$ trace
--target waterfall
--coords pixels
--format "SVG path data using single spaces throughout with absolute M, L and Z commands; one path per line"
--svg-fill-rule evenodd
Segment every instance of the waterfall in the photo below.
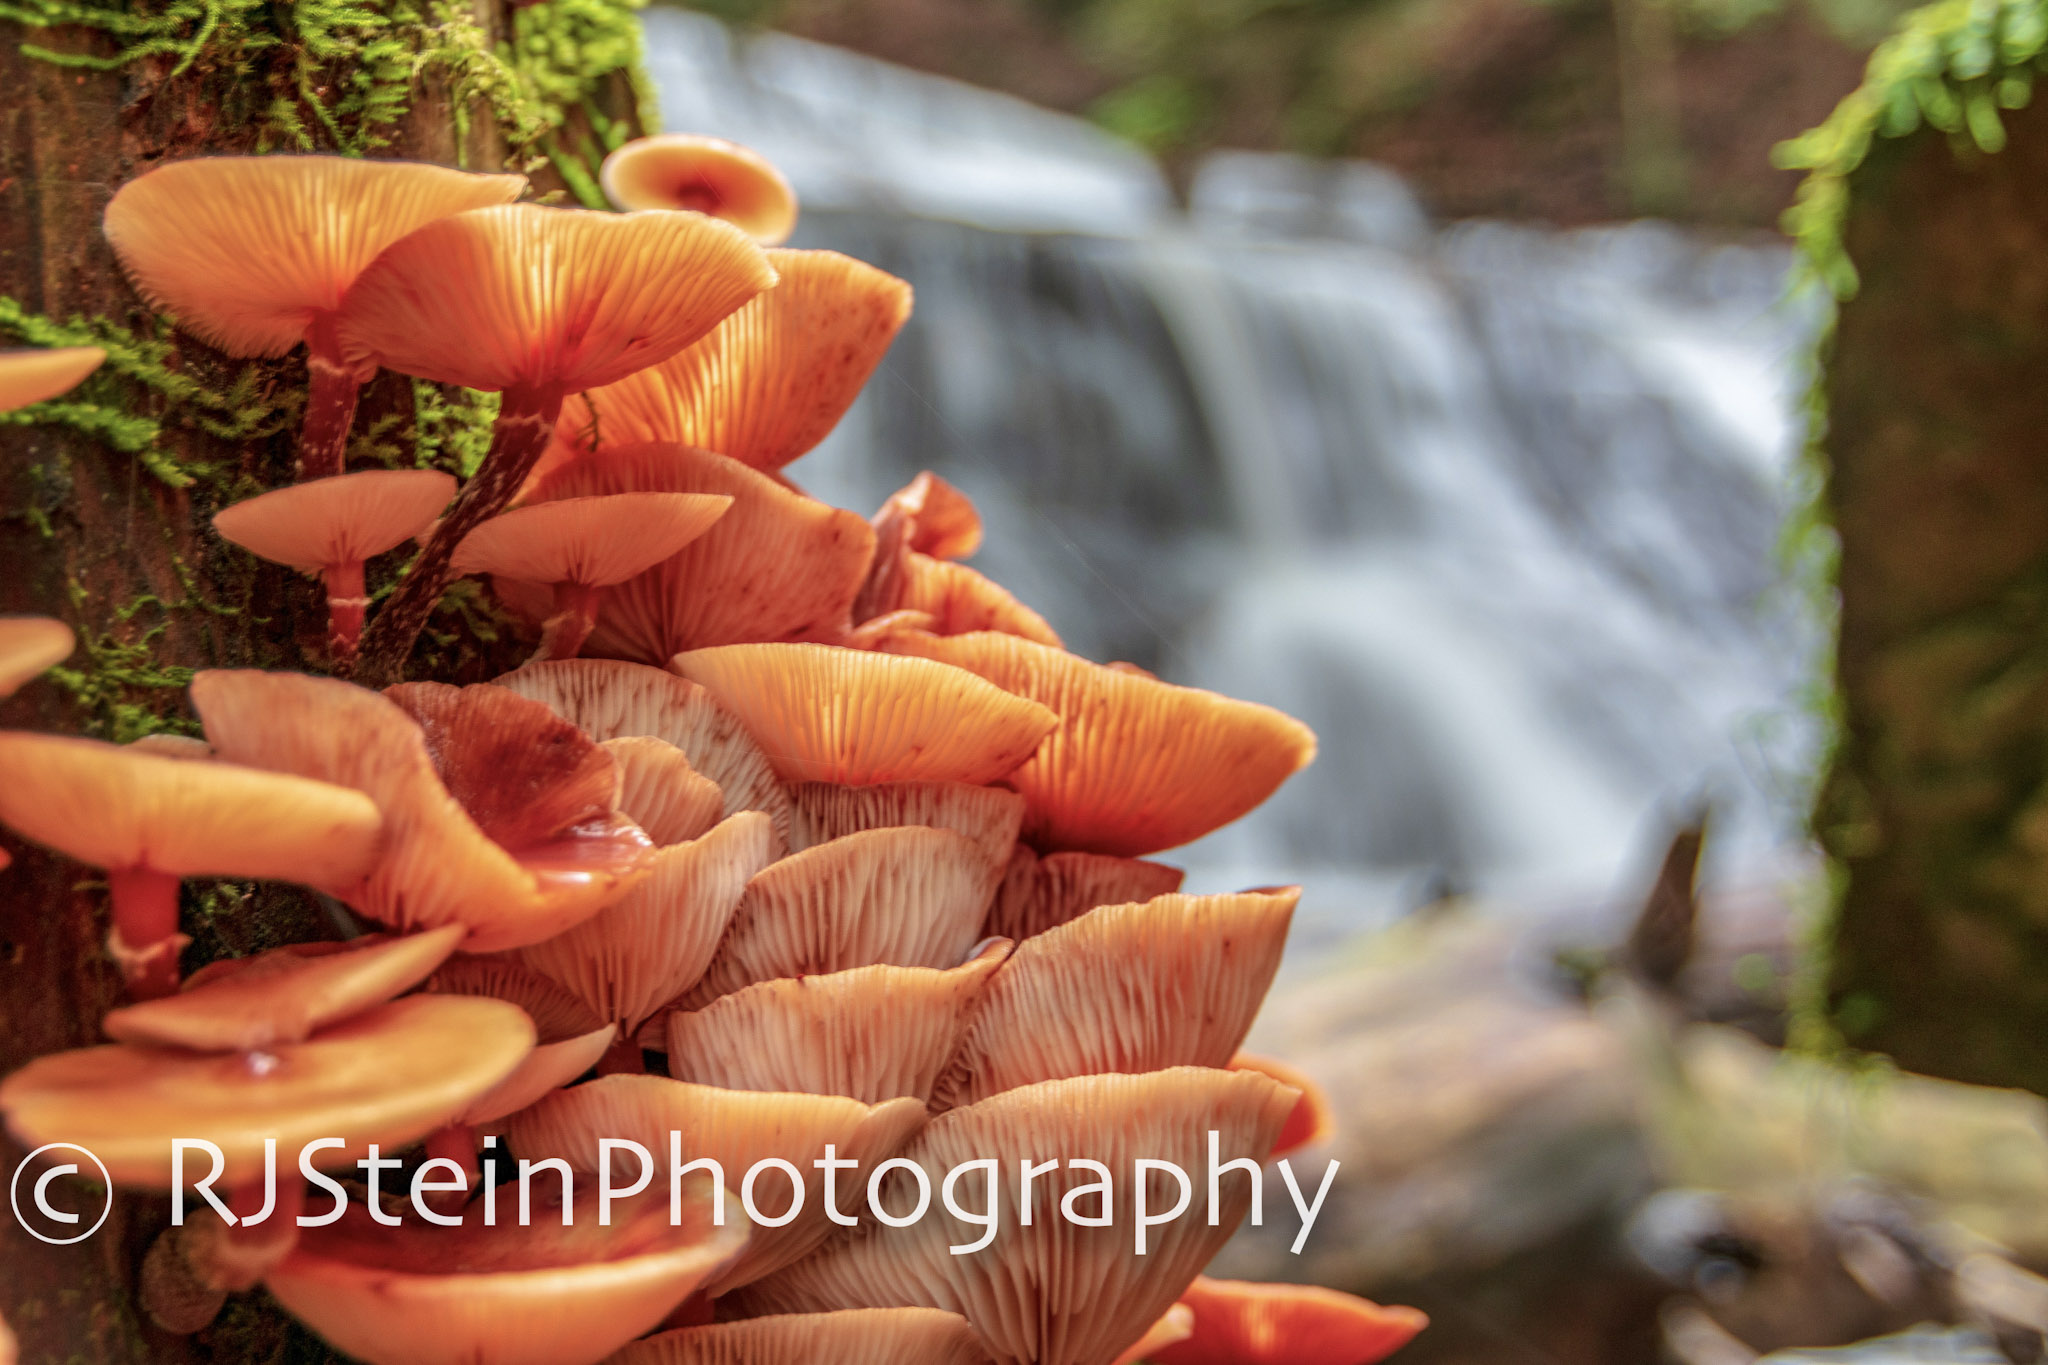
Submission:
M 1198 889 L 1304 880 L 1307 940 L 1376 922 L 1444 888 L 1515 901 L 1604 896 L 1647 857 L 1661 819 L 1701 797 L 1716 805 L 1722 875 L 1755 877 L 1797 847 L 1815 736 L 1796 699 L 1814 661 L 1818 630 L 1780 581 L 1774 553 L 1800 434 L 1796 399 L 1816 313 L 1786 299 L 1787 250 L 1715 243 L 1654 222 L 1572 233 L 1490 223 L 1433 228 L 1399 179 L 1381 168 L 1239 153 L 1209 158 L 1182 209 L 1145 156 L 1081 122 L 1004 97 L 778 34 L 736 39 L 704 17 L 661 9 L 648 13 L 649 62 L 668 125 L 752 144 L 785 167 L 806 205 L 796 244 L 845 250 L 912 281 L 917 311 L 867 393 L 829 441 L 789 472 L 819 496 L 866 511 L 924 467 L 962 486 L 983 510 L 989 537 L 977 564 L 1045 614 L 1076 651 L 1288 709 L 1318 730 L 1319 760 L 1247 821 L 1174 854 Z

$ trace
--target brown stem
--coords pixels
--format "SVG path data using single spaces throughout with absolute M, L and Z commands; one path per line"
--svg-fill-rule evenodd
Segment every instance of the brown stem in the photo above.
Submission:
M 328 645 L 330 660 L 336 672 L 345 676 L 351 670 L 369 602 L 365 582 L 363 561 L 328 567 L 323 574 L 327 597 L 329 630 Z
M 343 363 L 333 314 L 320 314 L 307 334 L 309 391 L 300 437 L 298 476 L 301 481 L 334 476 L 344 472 L 346 448 L 361 387 L 352 369 Z
M 565 581 L 554 584 L 555 612 L 544 624 L 541 642 L 530 662 L 574 659 L 596 623 L 600 588 Z
M 131 999 L 152 1000 L 175 993 L 179 983 L 178 903 L 180 878 L 143 867 L 108 872 L 113 914 L 112 946 L 126 978 Z
M 494 430 L 492 445 L 476 475 L 462 489 L 398 587 L 379 610 L 363 636 L 356 672 L 357 681 L 378 688 L 398 679 L 415 642 L 450 580 L 449 564 L 456 547 L 470 531 L 508 506 L 548 444 L 563 400 L 561 392 L 551 389 L 507 389 Z

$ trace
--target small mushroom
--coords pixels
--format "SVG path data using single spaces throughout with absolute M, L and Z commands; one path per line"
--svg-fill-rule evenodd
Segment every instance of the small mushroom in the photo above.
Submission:
M 1229 1069 L 1259 1072 L 1300 1091 L 1302 1095 L 1267 1159 L 1279 1159 L 1299 1150 L 1329 1141 L 1336 1136 L 1335 1110 L 1322 1087 L 1300 1069 L 1270 1058 L 1239 1052 L 1230 1060 Z
M 889 499 L 872 520 L 877 539 L 876 553 L 852 613 L 861 648 L 876 648 L 893 635 L 917 629 L 948 636 L 986 630 L 1001 631 L 1058 649 L 1062 642 L 1045 619 L 990 579 L 954 561 L 971 555 L 982 540 L 979 516 L 966 496 L 928 470 Z
M 849 786 L 915 780 L 982 785 L 1000 780 L 1026 760 L 1059 722 L 1055 711 L 987 682 L 967 670 L 903 655 L 879 654 L 818 644 L 775 643 L 732 645 L 680 653 L 670 663 L 675 672 L 706 687 L 743 721 L 788 782 L 823 782 Z
M 0 412 L 11 411 L 61 395 L 79 384 L 104 362 L 107 353 L 99 347 L 72 347 L 68 348 L 0 350 Z
M 745 1194 L 745 1173 L 768 1158 L 789 1162 L 813 1184 L 813 1164 L 831 1144 L 841 1158 L 869 1166 L 894 1155 L 926 1119 L 923 1105 L 907 1098 L 869 1105 L 846 1097 L 726 1090 L 654 1076 L 608 1076 L 553 1095 L 508 1120 L 506 1140 L 522 1157 L 563 1159 L 576 1171 L 592 1175 L 600 1169 L 602 1139 L 632 1140 L 664 1159 L 674 1141 L 689 1158 L 718 1161 L 728 1187 Z M 745 1252 L 704 1286 L 713 1298 L 807 1256 L 833 1230 L 820 1190 L 806 1189 L 801 1210 L 785 1224 L 757 1223 Z M 775 1220 L 788 1213 L 795 1197 L 786 1174 L 770 1171 L 751 1192 L 764 1219 Z M 843 1209 L 856 1206 L 859 1194 L 843 1181 L 838 1192 Z
M 373 1365 L 592 1365 L 659 1323 L 669 1311 L 748 1245 L 748 1229 L 739 1219 L 714 1225 L 710 1183 L 698 1177 L 683 1184 L 674 1221 L 667 1188 L 613 1202 L 607 1223 L 600 1221 L 599 1191 L 585 1183 L 566 1209 L 558 1189 L 534 1199 L 530 1227 L 502 1209 L 496 1227 L 467 1215 L 458 1227 L 427 1225 L 415 1220 L 387 1228 L 357 1202 L 334 1224 L 306 1229 L 296 1249 L 264 1282 L 279 1303 L 342 1352 Z
M 1167 895 L 1142 904 L 1101 907 L 1023 942 L 981 995 L 957 1051 L 933 1092 L 934 1109 L 949 1108 L 1035 1082 L 1082 1075 L 1148 1072 L 1181 1065 L 1224 1067 L 1237 1052 L 1277 972 L 1299 890 L 1214 896 Z
M 0 698 L 10 696 L 31 679 L 47 671 L 68 657 L 76 649 L 76 639 L 70 628 L 62 622 L 47 617 L 0 617 Z
M 893 637 L 884 648 L 962 666 L 1003 688 L 1044 704 L 1062 718 L 1043 745 L 1005 780 L 1028 800 L 1023 836 L 1040 850 L 1072 850 L 1135 857 L 1184 844 L 1238 818 L 1259 804 L 1315 756 L 1315 738 L 1305 725 L 1271 708 L 1101 665 L 1005 633 L 983 632 L 946 637 L 920 634 Z
M 962 965 L 947 969 L 880 965 L 758 983 L 722 997 L 699 1011 L 677 1011 L 667 1015 L 665 1045 L 673 1078 L 724 1088 L 843 1095 L 871 1103 L 904 1096 L 927 1102 L 944 1063 L 951 1057 L 973 1005 L 1011 949 L 1007 940 L 995 940 Z
M 875 965 L 949 967 L 961 962 L 975 942 L 998 872 L 978 845 L 954 831 L 921 827 L 899 827 L 854 833 L 779 860 L 758 873 L 748 885 L 727 933 L 702 979 L 676 1002 L 692 1010 L 755 982 Z
M 640 574 L 671 557 L 711 527 L 733 503 L 727 496 L 672 493 L 627 493 L 543 503 L 505 513 L 476 526 L 455 549 L 450 568 L 458 575 L 488 574 L 552 584 L 555 611 L 546 621 L 535 661 L 574 658 L 596 622 L 600 591 Z
M 1155 862 L 1068 851 L 1041 856 L 1025 844 L 1018 844 L 1012 852 L 1003 882 L 984 924 L 984 934 L 1022 941 L 1075 918 L 1100 905 L 1141 902 L 1179 891 L 1186 876 L 1183 870 Z
M 607 1360 L 606 1365 L 819 1365 L 986 1365 L 987 1357 L 967 1322 L 957 1314 L 919 1307 L 773 1316 L 673 1330 L 632 1343 Z
M 620 807 L 659 847 L 685 843 L 708 834 L 724 815 L 725 797 L 716 783 L 697 772 L 681 749 L 662 740 L 643 736 L 629 736 L 602 741 L 602 747 L 612 755 L 621 775 Z
M 873 520 L 878 533 L 888 539 L 891 527 L 900 528 L 905 548 L 941 560 L 954 561 L 971 557 L 980 546 L 984 531 L 977 511 L 968 496 L 939 476 L 927 470 L 888 498 Z
M 364 576 L 365 562 L 426 530 L 454 495 L 457 481 L 446 473 L 428 470 L 373 470 L 313 479 L 237 502 L 214 516 L 214 528 L 226 539 L 265 560 L 322 577 L 327 593 L 329 655 L 343 669 L 352 662 L 369 602 Z
M 887 827 L 920 825 L 949 829 L 973 839 L 998 865 L 1009 861 L 1022 820 L 1023 802 L 1015 793 L 998 788 L 947 781 L 913 781 L 848 787 L 827 783 L 800 783 L 792 789 L 793 804 L 792 851 L 800 851 L 851 833 Z
M 1151 1358 L 1155 1365 L 1370 1365 L 1399 1350 L 1427 1326 L 1428 1318 L 1415 1308 L 1382 1306 L 1356 1296 L 1313 1285 L 1247 1283 L 1200 1276 L 1184 1292 L 1180 1303 L 1193 1311 L 1193 1329 L 1182 1342 L 1159 1349 Z
M 202 157 L 160 166 L 123 186 L 108 204 L 103 227 L 125 269 L 151 304 L 174 315 L 180 327 L 231 356 L 278 357 L 304 342 L 310 388 L 300 442 L 300 477 L 310 479 L 340 475 L 360 385 L 374 374 L 375 364 L 344 356 L 337 329 L 337 317 L 354 282 L 382 249 L 437 218 L 514 200 L 528 187 L 524 176 L 476 174 L 429 164 L 335 156 L 263 156 Z
M 348 787 L 226 763 L 174 759 L 87 739 L 14 732 L 0 735 L 0 821 L 25 837 L 108 872 L 113 924 L 109 944 L 136 1000 L 169 994 L 178 983 L 178 892 L 184 876 L 218 876 L 295 881 L 332 892 L 359 879 L 378 854 L 382 822 L 375 804 Z
M 600 184 L 615 207 L 625 211 L 657 209 L 694 211 L 733 223 L 763 245 L 775 246 L 788 238 L 799 216 L 795 192 L 771 162 L 745 147 L 716 137 L 689 134 L 662 134 L 629 140 L 608 155 L 600 169 Z

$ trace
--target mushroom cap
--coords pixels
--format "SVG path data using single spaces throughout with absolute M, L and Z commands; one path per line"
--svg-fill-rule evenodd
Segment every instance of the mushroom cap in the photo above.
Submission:
M 469 951 L 489 953 L 558 934 L 628 891 L 654 852 L 645 835 L 614 811 L 619 778 L 608 754 L 545 707 L 500 688 L 407 684 L 384 696 L 337 680 L 243 670 L 214 670 L 195 676 L 190 694 L 221 757 L 351 786 L 368 795 L 384 815 L 388 837 L 375 863 L 358 883 L 336 894 L 369 916 L 402 929 L 464 923 Z
M 671 1225 L 669 1193 L 664 1187 L 614 1204 L 609 1227 L 600 1225 L 597 1188 L 586 1183 L 562 1222 L 558 1187 L 553 1205 L 537 1196 L 530 1227 L 502 1215 L 496 1228 L 466 1215 L 461 1227 L 442 1227 L 408 1219 L 401 1227 L 382 1227 L 359 1201 L 335 1224 L 305 1230 L 294 1253 L 267 1277 L 266 1286 L 279 1302 L 342 1352 L 375 1365 L 592 1365 L 654 1326 L 748 1242 L 743 1220 L 714 1227 L 708 1183 L 700 1180 L 685 1188 L 679 1225 Z M 536 1182 L 539 1192 L 559 1183 L 544 1174 Z
M 957 488 L 931 471 L 923 471 L 907 485 L 890 496 L 876 515 L 878 525 L 896 518 L 908 527 L 906 545 L 909 550 L 943 560 L 961 560 L 972 556 L 981 544 L 983 533 L 980 517 L 971 500 Z
M 1314 1285 L 1249 1283 L 1200 1277 L 1190 1285 L 1180 1301 L 1193 1312 L 1193 1330 L 1183 1342 L 1159 1350 L 1152 1358 L 1156 1365 L 1372 1365 L 1405 1345 L 1428 1324 L 1427 1316 L 1413 1308 L 1382 1306 L 1356 1296 Z
M 378 364 L 413 376 L 484 390 L 543 387 L 566 393 L 609 384 L 677 352 L 777 279 L 762 252 L 741 230 L 694 213 L 642 212 L 621 215 L 527 204 L 507 204 L 438 218 L 390 245 L 358 276 L 339 317 L 343 355 L 358 368 Z
M 291 945 L 248 958 L 219 962 L 186 980 L 180 993 L 118 1009 L 105 1016 L 103 1031 L 116 1041 L 204 1051 L 245 1051 L 302 1041 L 319 1029 L 390 1000 L 425 979 L 455 948 L 465 932 L 458 924 L 439 929 L 358 945 Z M 331 950 L 308 953 L 306 947 Z
M 779 844 L 767 815 L 751 811 L 733 815 L 698 840 L 657 850 L 648 878 L 623 898 L 563 934 L 518 951 L 521 963 L 561 984 L 630 1037 L 646 1019 L 695 983 L 703 974 L 723 938 L 750 880 L 773 860 Z
M 104 230 L 136 287 L 153 306 L 174 315 L 182 329 L 234 356 L 278 356 L 303 341 L 315 316 L 335 313 L 358 276 L 384 248 L 436 219 L 514 200 L 528 187 L 524 176 L 478 174 L 428 164 L 334 156 L 213 156 L 161 165 L 121 187 L 105 209 Z
M 0 617 L 0 699 L 11 695 L 27 682 L 69 657 L 76 647 L 76 638 L 69 626 L 51 617 Z
M 106 352 L 97 346 L 44 349 L 13 349 L 0 351 L 0 412 L 7 412 L 61 395 L 79 384 L 105 361 Z
M 679 651 L 746 641 L 790 638 L 844 627 L 874 550 L 874 531 L 856 513 L 834 508 L 726 457 L 678 445 L 648 443 L 614 447 L 560 469 L 533 487 L 528 502 L 638 491 L 726 494 L 735 500 L 731 510 L 706 533 L 666 562 L 611 589 L 584 652 L 661 665 Z M 505 578 L 493 585 L 511 607 L 538 619 L 552 612 L 552 598 Z
M 767 253 L 781 281 L 733 313 L 702 339 L 664 362 L 582 396 L 580 411 L 565 411 L 564 428 L 572 432 L 588 428 L 591 414 L 608 447 L 648 441 L 678 443 L 720 453 L 762 471 L 777 471 L 817 446 L 848 411 L 911 311 L 911 286 L 895 277 L 837 252 L 784 250 Z
M 662 740 L 682 750 L 694 770 L 717 784 L 724 797 L 724 815 L 751 809 L 769 813 L 781 838 L 788 838 L 791 802 L 764 754 L 738 719 L 705 689 L 660 668 L 618 661 L 579 659 L 532 664 L 494 679 L 495 684 L 541 703 L 600 742 L 637 735 Z
M 0 821 L 28 838 L 90 865 L 114 871 L 144 869 L 181 877 L 205 875 L 285 880 L 334 891 L 358 882 L 378 855 L 383 822 L 373 801 L 343 785 L 223 762 L 177 759 L 83 738 L 11 732 L 0 733 Z
M 944 1063 L 951 1056 L 973 1004 L 1009 952 L 1009 942 L 997 940 L 964 964 L 948 969 L 880 965 L 755 983 L 693 1012 L 678 1011 L 666 1016 L 670 1073 L 675 1079 L 735 1089 L 843 1095 L 870 1103 L 903 1096 L 927 1101 Z
M 639 574 L 670 558 L 712 526 L 732 504 L 731 497 L 681 493 L 626 493 L 566 499 L 519 508 L 485 521 L 461 540 L 451 560 L 454 573 L 504 575 L 535 582 L 568 582 L 591 587 L 607 587 Z
M 1140 902 L 1178 891 L 1186 877 L 1183 870 L 1155 862 L 1068 851 L 1041 856 L 1021 843 L 1013 851 L 1003 880 L 984 926 L 985 934 L 1021 941 L 1071 920 L 1100 905 Z
M 694 211 L 730 222 L 764 245 L 773 246 L 789 238 L 799 213 L 795 191 L 771 162 L 749 148 L 719 138 L 692 134 L 663 134 L 629 140 L 608 154 L 600 170 L 600 182 L 609 200 L 622 211 L 661 209 Z
M 601 741 L 619 769 L 621 781 L 620 808 L 659 846 L 679 844 L 703 837 L 724 815 L 725 797 L 716 783 L 696 772 L 681 749 L 663 740 L 641 736 L 628 736 Z
M 813 1365 L 824 1360 L 836 1365 L 986 1365 L 986 1355 L 965 1319 L 956 1314 L 925 1308 L 891 1308 L 772 1316 L 668 1331 L 631 1344 L 609 1359 L 605 1365 Z
M 1023 942 L 981 995 L 957 1051 L 934 1091 L 933 1106 L 947 1109 L 1034 1082 L 1084 1075 L 1147 1072 L 1183 1065 L 1223 1068 L 1237 1052 L 1276 974 L 1299 891 L 1212 896 L 1166 895 L 1142 904 L 1103 906 Z
M 706 687 L 744 722 L 786 781 L 856 786 L 899 781 L 954 781 L 980 786 L 1000 779 L 1023 763 L 1059 722 L 1055 712 L 962 669 L 923 659 L 815 644 L 773 643 L 720 646 L 679 654 L 670 662 L 674 671 Z
M 596 1066 L 619 1035 L 615 1025 L 606 1024 L 590 1032 L 557 1042 L 539 1044 L 504 1080 L 466 1107 L 454 1122 L 470 1126 L 490 1124 L 527 1108 L 579 1078 Z
M 1022 820 L 1023 802 L 1015 793 L 997 788 L 944 781 L 916 781 L 845 787 L 829 783 L 803 783 L 794 787 L 791 851 L 800 851 L 858 831 L 896 826 L 927 826 L 950 829 L 974 840 L 998 866 L 1008 861 Z
M 884 648 L 954 664 L 1051 708 L 1062 720 L 1040 747 L 1006 780 L 1029 802 L 1023 836 L 1040 849 L 1074 850 L 1135 857 L 1184 844 L 1246 814 L 1315 756 L 1315 738 L 1306 726 L 1276 710 L 1099 664 L 1006 633 L 984 632 L 954 636 L 908 635 L 893 637 Z
M 998 874 L 976 843 L 952 831 L 925 827 L 900 827 L 857 832 L 787 857 L 763 869 L 748 885 L 726 936 L 702 979 L 677 1002 L 691 1010 L 756 982 L 876 965 L 947 967 L 960 963 L 978 938 L 981 920 Z
M 513 1149 L 530 1158 L 560 1157 L 581 1173 L 598 1171 L 601 1139 L 635 1140 L 664 1161 L 674 1139 L 687 1160 L 710 1158 L 720 1163 L 727 1186 L 738 1191 L 745 1173 L 764 1158 L 780 1158 L 796 1166 L 810 1184 L 813 1164 L 831 1143 L 842 1157 L 869 1166 L 895 1154 L 926 1119 L 923 1105 L 905 1097 L 870 1106 L 846 1097 L 727 1090 L 650 1076 L 609 1076 L 555 1094 L 510 1119 L 506 1136 Z M 803 1210 L 783 1227 L 756 1226 L 746 1251 L 705 1287 L 712 1298 L 798 1260 L 816 1248 L 832 1229 L 819 1190 L 807 1190 Z M 789 1209 L 786 1177 L 763 1178 L 755 1191 L 756 1206 L 771 1219 Z M 854 1201 L 841 1189 L 842 1209 Z
M 1337 1128 L 1334 1108 L 1322 1087 L 1302 1070 L 1280 1061 L 1239 1051 L 1229 1062 L 1229 1069 L 1260 1072 L 1300 1091 L 1301 1097 L 1278 1138 L 1269 1159 L 1285 1157 L 1298 1150 L 1328 1141 L 1336 1136 Z
M 30 1146 L 54 1140 L 80 1143 L 101 1158 L 116 1184 L 169 1188 L 172 1138 L 207 1139 L 224 1151 L 226 1189 L 262 1178 L 265 1138 L 276 1138 L 280 1169 L 291 1169 L 308 1142 L 339 1137 L 345 1145 L 316 1152 L 314 1165 L 333 1170 L 355 1163 L 372 1143 L 394 1151 L 438 1129 L 512 1071 L 534 1046 L 534 1025 L 518 1008 L 495 1000 L 414 995 L 376 1007 L 301 1041 L 249 1052 L 211 1054 L 116 1043 L 39 1057 L 0 1082 L 0 1105 L 12 1134 Z
M 1194 1311 L 1183 1303 L 1176 1303 L 1149 1327 L 1143 1336 L 1116 1359 L 1113 1365 L 1135 1365 L 1152 1360 L 1158 1351 L 1176 1342 L 1183 1341 L 1193 1333 Z
M 213 525 L 221 536 L 262 559 L 309 573 L 368 560 L 414 537 L 429 527 L 457 492 L 453 476 L 435 470 L 368 470 L 311 480 L 282 487 L 233 504 L 214 516 Z
M 739 1314 L 814 1312 L 846 1308 L 923 1305 L 963 1313 L 999 1365 L 1104 1365 L 1138 1340 L 1164 1313 L 1234 1231 L 1250 1206 L 1250 1182 L 1224 1181 L 1215 1225 L 1197 1215 L 1153 1227 L 1146 1255 L 1133 1255 L 1133 1162 L 1140 1158 L 1173 1162 L 1192 1174 L 1206 1170 L 1209 1131 L 1217 1131 L 1222 1160 L 1267 1151 L 1294 1100 L 1294 1092 L 1260 1075 L 1185 1067 L 1139 1075 L 1089 1076 L 1028 1086 L 934 1118 L 901 1154 L 935 1176 L 972 1160 L 997 1159 L 995 1240 L 979 1254 L 953 1255 L 948 1246 L 977 1239 L 979 1231 L 935 1209 L 911 1227 L 835 1240 L 817 1254 L 740 1291 L 731 1306 Z M 1033 1223 L 1023 1226 L 1016 1162 L 1073 1154 L 1103 1162 L 1114 1175 L 1111 1226 L 1082 1227 L 1052 1214 L 1067 1193 L 1097 1183 L 1096 1175 L 1069 1166 L 1038 1178 L 1032 1192 Z M 899 1217 L 909 1211 L 908 1183 L 884 1179 L 882 1203 Z M 1151 1204 L 1169 1206 L 1173 1194 L 1162 1179 Z M 1084 1192 L 1076 1201 L 1092 1214 L 1104 1201 Z
M 600 1029 L 604 1023 L 596 1011 L 558 983 L 524 966 L 505 953 L 476 956 L 461 955 L 447 961 L 429 977 L 423 989 L 428 993 L 489 997 L 517 1005 L 534 1021 L 540 1046 L 570 1041 Z
M 1003 587 L 970 567 L 906 549 L 900 562 L 898 590 L 888 610 L 920 611 L 932 617 L 931 634 L 953 635 L 992 630 L 1013 635 L 1053 648 L 1061 647 L 1060 637 L 1040 614 L 1018 600 Z

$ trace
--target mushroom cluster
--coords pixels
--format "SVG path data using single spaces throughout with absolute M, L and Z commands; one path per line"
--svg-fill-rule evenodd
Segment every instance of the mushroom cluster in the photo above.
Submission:
M 162 1326 L 199 1331 L 230 1295 L 258 1285 L 338 1349 L 375 1365 L 846 1361 L 1090 1365 L 1127 1361 L 1364 1365 L 1401 1346 L 1423 1320 L 1340 1294 L 1197 1278 L 1256 1201 L 1260 1162 L 1326 1137 L 1328 1110 L 1305 1077 L 1238 1051 L 1278 967 L 1298 888 L 1193 896 L 1159 855 L 1241 817 L 1314 757 L 1314 736 L 1285 714 L 1068 653 L 1047 621 L 964 563 L 982 537 L 971 501 L 926 473 L 867 519 L 814 500 L 784 474 L 849 408 L 911 310 L 907 283 L 832 252 L 778 248 L 797 217 L 789 186 L 755 155 L 709 138 L 629 143 L 605 170 L 619 214 L 518 203 L 519 178 L 324 157 L 228 157 L 167 164 L 122 188 L 106 231 L 141 291 L 191 333 L 233 354 L 276 355 L 304 343 L 311 391 L 297 482 L 226 508 L 213 525 L 233 545 L 323 579 L 331 629 L 305 672 L 199 671 L 189 691 L 205 740 L 130 744 L 0 733 L 0 824 L 107 875 L 110 949 L 132 1001 L 105 1016 L 108 1044 L 39 1058 L 0 1082 L 0 1114 L 22 1142 L 80 1142 L 127 1188 L 175 1192 L 185 1217 L 149 1250 L 142 1298 Z M 356 389 L 379 369 L 503 394 L 491 447 L 473 476 L 345 467 Z M 364 935 L 211 963 L 181 980 L 180 884 L 193 876 L 280 880 L 340 903 Z M 481 575 L 538 640 L 533 660 L 487 684 L 399 681 L 420 625 L 456 575 Z M 1144 1221 L 1148 1168 L 1206 1172 L 1231 1159 L 1204 1215 Z M 70 649 L 63 626 L 0 622 L 0 683 L 18 683 Z M 963 1254 L 954 1175 L 984 1175 L 985 1238 Z M 365 563 L 416 538 L 421 547 L 373 611 Z M 948 1216 L 918 1217 L 941 1176 Z

